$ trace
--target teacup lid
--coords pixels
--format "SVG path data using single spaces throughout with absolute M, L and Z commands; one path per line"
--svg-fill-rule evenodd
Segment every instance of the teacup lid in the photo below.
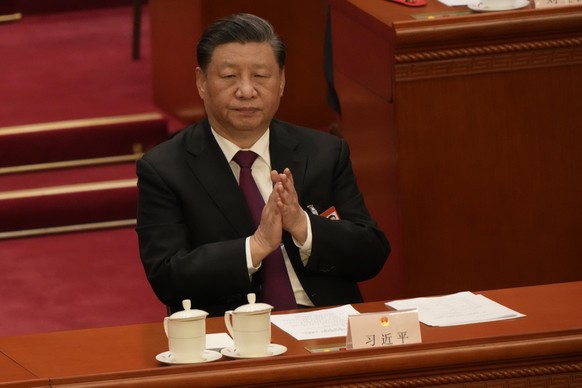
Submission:
M 191 301 L 188 299 L 186 299 L 181 302 L 184 310 L 173 313 L 169 318 L 172 319 L 200 319 L 205 317 L 209 314 L 205 311 L 196 309 L 191 309 Z
M 239 307 L 234 310 L 235 313 L 257 313 L 266 312 L 272 310 L 274 306 L 264 303 L 256 303 L 256 295 L 253 293 L 248 293 L 247 298 L 249 304 L 243 305 Z

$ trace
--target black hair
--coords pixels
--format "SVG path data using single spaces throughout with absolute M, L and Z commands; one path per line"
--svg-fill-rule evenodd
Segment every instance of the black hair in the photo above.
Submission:
M 254 15 L 246 13 L 238 13 L 217 20 L 208 26 L 198 42 L 197 49 L 197 59 L 199 67 L 204 71 L 207 69 L 214 51 L 219 45 L 230 43 L 269 43 L 273 49 L 278 64 L 280 69 L 284 69 L 286 56 L 286 51 L 285 44 L 275 32 L 273 26 L 266 20 Z

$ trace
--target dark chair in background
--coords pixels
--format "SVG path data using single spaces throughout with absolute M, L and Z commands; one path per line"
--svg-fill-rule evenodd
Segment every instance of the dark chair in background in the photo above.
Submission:
M 141 53 L 140 47 L 141 41 L 141 23 L 142 9 L 144 1 L 142 0 L 133 0 L 133 11 L 132 49 L 132 59 L 136 60 L 140 59 Z

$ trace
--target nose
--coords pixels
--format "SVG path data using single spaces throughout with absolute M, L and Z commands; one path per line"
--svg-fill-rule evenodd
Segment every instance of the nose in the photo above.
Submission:
M 241 77 L 241 78 L 236 91 L 236 97 L 240 99 L 249 99 L 255 97 L 257 93 L 254 83 L 250 77 Z

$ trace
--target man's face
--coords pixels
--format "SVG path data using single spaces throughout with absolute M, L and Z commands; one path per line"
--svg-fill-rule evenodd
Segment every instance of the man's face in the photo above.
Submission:
M 211 124 L 215 130 L 231 141 L 241 139 L 248 139 L 261 134 L 265 131 L 276 112 L 283 92 L 285 80 L 284 71 L 278 67 L 272 47 L 267 43 L 228 43 L 217 47 L 214 51 L 209 65 L 205 73 L 198 67 L 195 74 L 199 93 L 204 102 L 206 112 Z

